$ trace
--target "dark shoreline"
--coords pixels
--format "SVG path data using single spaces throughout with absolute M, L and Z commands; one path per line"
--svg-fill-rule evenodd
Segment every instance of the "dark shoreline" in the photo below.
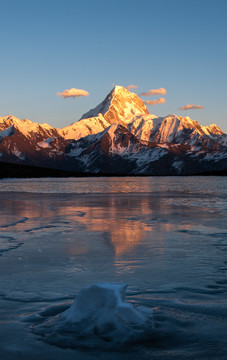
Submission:
M 0 179 L 7 178 L 38 178 L 53 177 L 57 178 L 78 177 L 133 177 L 137 176 L 141 177 L 154 176 L 174 176 L 172 175 L 151 175 L 137 174 L 139 175 L 133 174 L 125 174 L 117 173 L 113 174 L 89 173 L 85 173 L 69 171 L 54 169 L 38 167 L 18 164 L 2 162 L 0 162 Z M 185 176 L 227 176 L 227 169 L 225 170 L 210 172 L 204 172 L 192 174 L 184 175 L 173 175 L 178 177 Z

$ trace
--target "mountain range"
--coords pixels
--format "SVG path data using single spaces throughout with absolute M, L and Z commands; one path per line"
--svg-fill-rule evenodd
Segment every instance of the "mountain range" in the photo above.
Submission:
M 217 125 L 201 126 L 198 122 L 187 117 L 178 116 L 174 114 L 163 117 L 159 117 L 149 113 L 148 109 L 139 97 L 122 86 L 116 86 L 100 104 L 83 115 L 80 119 L 69 126 L 59 129 L 53 127 L 45 123 L 41 124 L 35 123 L 27 119 L 22 120 L 11 115 L 4 117 L 0 117 L 0 161 L 6 163 L 12 163 L 87 174 L 112 175 L 189 175 L 227 170 L 227 136 Z

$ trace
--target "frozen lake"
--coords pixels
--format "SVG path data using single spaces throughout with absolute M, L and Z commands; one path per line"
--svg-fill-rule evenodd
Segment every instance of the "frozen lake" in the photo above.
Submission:
M 122 178 L 13 179 L 0 179 L 0 360 L 34 360 L 109 359 L 142 359 L 163 360 L 181 359 L 223 360 L 227 358 L 227 183 L 226 177 L 128 177 Z M 51 338 L 47 333 L 45 325 L 54 323 L 58 316 L 69 307 L 82 288 L 96 282 L 127 283 L 126 299 L 128 303 L 153 309 L 153 328 L 148 337 L 117 347 L 106 347 L 87 337 L 82 347 L 74 336 L 73 329 L 67 333 L 52 329 Z

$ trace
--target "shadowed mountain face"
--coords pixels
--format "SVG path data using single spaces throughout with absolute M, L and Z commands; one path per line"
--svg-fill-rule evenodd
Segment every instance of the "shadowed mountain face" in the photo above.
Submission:
M 176 115 L 169 115 L 163 118 L 150 114 L 143 102 L 137 95 L 120 86 L 116 86 L 99 105 L 82 116 L 80 120 L 62 129 L 57 129 L 47 124 L 34 123 L 27 119 L 23 120 L 10 116 L 0 118 L 0 161 L 22 164 L 83 173 L 135 175 L 185 175 L 208 172 L 227 170 L 227 137 L 217 125 L 202 126 L 196 121 Z

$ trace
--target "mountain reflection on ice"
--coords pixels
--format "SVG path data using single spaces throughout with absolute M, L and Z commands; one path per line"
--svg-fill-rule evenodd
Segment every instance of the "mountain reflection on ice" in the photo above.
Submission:
M 226 275 L 227 271 L 226 248 L 227 183 L 225 178 L 140 178 L 61 179 L 33 180 L 0 180 L 0 348 L 1 360 L 24 359 L 64 360 L 79 359 L 137 359 L 170 360 L 193 359 L 226 360 L 226 339 L 225 325 L 227 318 L 226 294 L 227 290 Z M 31 331 L 48 324 L 55 324 L 55 319 L 70 306 L 80 289 L 97 282 L 129 284 L 126 301 L 136 307 L 144 306 L 153 309 L 154 328 L 151 340 L 128 347 L 120 354 L 113 350 L 108 354 L 98 350 L 92 354 L 79 348 L 61 348 L 61 340 L 54 342 L 54 347 L 43 341 Z M 45 331 L 40 338 L 45 341 Z
M 40 196 L 27 194 L 25 199 L 19 195 L 15 198 L 11 199 L 7 198 L 2 199 L 1 205 L 3 212 L 0 225 L 3 230 L 7 228 L 12 228 L 16 231 L 34 232 L 43 228 L 51 227 L 69 229 L 73 226 L 83 226 L 87 231 L 106 233 L 106 239 L 110 240 L 116 255 L 120 255 L 140 242 L 144 238 L 147 231 L 152 232 L 152 224 L 149 219 L 151 212 L 148 199 L 144 198 L 134 198 L 130 199 L 119 197 L 113 195 L 99 196 L 94 196 L 88 200 L 85 198 L 81 201 L 87 205 L 79 205 L 75 206 L 75 203 L 82 203 L 76 199 L 70 200 L 71 196 L 68 200 L 56 198 L 45 199 L 39 200 Z M 73 248 L 67 250 L 74 253 Z M 156 201 L 156 207 L 158 206 Z M 10 215 L 14 213 L 14 216 Z
M 1 212 L 0 227 L 3 233 L 10 230 L 23 233 L 35 232 L 43 230 L 48 231 L 70 231 L 74 228 L 83 229 L 97 234 L 101 232 L 105 234 L 105 238 L 113 248 L 116 255 L 120 255 L 137 245 L 149 234 L 152 241 L 157 241 L 157 233 L 154 238 L 152 234 L 154 223 L 159 229 L 158 241 L 163 242 L 162 234 L 182 229 L 189 231 L 193 225 L 192 220 L 196 222 L 195 216 L 199 211 L 199 217 L 204 216 L 206 221 L 218 219 L 219 215 L 218 213 L 209 212 L 209 208 L 203 206 L 195 207 L 190 207 L 190 203 L 186 206 L 173 206 L 173 201 L 172 197 L 158 196 L 159 197 L 145 194 L 127 196 L 127 195 L 103 194 L 78 197 L 70 195 L 50 195 L 26 194 L 26 196 L 16 193 L 9 198 L 3 192 L 1 202 Z M 74 245 L 70 244 L 66 249 L 69 253 L 75 253 Z M 176 213 L 172 217 L 172 209 L 176 208 Z

